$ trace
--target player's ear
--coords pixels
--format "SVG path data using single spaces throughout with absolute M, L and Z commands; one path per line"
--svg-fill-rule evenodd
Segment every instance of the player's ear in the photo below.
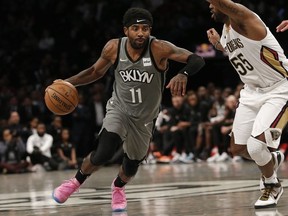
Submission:
M 128 28 L 126 27 L 124 27 L 123 30 L 125 35 L 127 36 L 128 32 Z

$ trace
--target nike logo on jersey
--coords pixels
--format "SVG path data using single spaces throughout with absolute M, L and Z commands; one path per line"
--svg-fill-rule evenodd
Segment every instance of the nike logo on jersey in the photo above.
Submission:
M 137 18 L 136 22 L 139 23 L 145 21 L 145 19 L 140 19 L 138 20 Z
M 148 122 L 150 123 L 145 123 L 144 126 L 146 127 L 153 123 L 154 122 Z
M 119 73 L 121 77 L 124 82 L 136 82 L 149 83 L 147 84 L 151 83 L 152 80 L 154 76 L 154 74 L 150 74 L 146 71 L 141 72 L 140 70 L 136 69 L 131 69 L 129 70 L 120 70 Z
M 125 62 L 129 60 L 127 59 L 121 59 L 120 57 L 120 62 Z

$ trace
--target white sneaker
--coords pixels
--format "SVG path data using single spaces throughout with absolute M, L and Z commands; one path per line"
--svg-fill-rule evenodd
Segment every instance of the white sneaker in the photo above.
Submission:
M 274 158 L 274 163 L 275 161 L 274 168 L 275 173 L 277 173 L 278 170 L 280 166 L 283 162 L 285 158 L 284 154 L 280 151 L 276 151 L 271 153 Z M 259 187 L 261 192 L 265 187 L 264 184 L 264 179 L 263 175 L 261 175 L 260 180 Z
M 239 163 L 237 162 L 242 162 L 243 160 L 244 159 L 240 156 L 235 156 L 232 158 L 232 162 Z
M 181 155 L 179 153 L 175 153 L 171 161 L 172 163 L 176 163 L 180 161 L 180 159 Z
M 206 160 L 208 163 L 215 162 L 217 159 L 218 158 L 220 157 L 219 153 L 217 153 L 212 156 L 206 159 L 208 160 Z
M 231 158 L 230 157 L 226 152 L 224 152 L 214 161 L 218 162 L 222 162 L 227 161 Z
M 278 179 L 278 183 L 274 184 L 265 184 L 264 183 L 265 187 L 262 193 L 262 194 L 256 202 L 254 206 L 256 209 L 263 208 L 274 207 L 277 205 L 278 201 L 283 193 L 283 188 Z
M 46 171 L 44 167 L 41 165 L 39 164 L 35 164 L 37 165 L 32 166 L 31 171 L 34 172 L 45 172 Z
M 180 161 L 183 163 L 191 163 L 195 162 L 193 161 L 194 157 L 194 154 L 193 153 L 189 153 L 188 156 L 186 153 L 182 153 L 181 158 L 180 156 Z
M 179 161 L 182 162 L 184 161 L 187 156 L 188 155 L 184 152 L 183 151 L 179 158 Z

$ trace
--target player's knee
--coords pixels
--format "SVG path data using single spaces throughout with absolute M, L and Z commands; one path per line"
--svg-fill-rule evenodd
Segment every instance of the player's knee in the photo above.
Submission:
M 131 177 L 135 175 L 137 173 L 139 165 L 142 161 L 143 160 L 133 160 L 129 159 L 127 155 L 125 154 L 122 164 L 122 168 L 124 173 L 127 177 Z
M 252 159 L 254 160 L 257 165 L 262 166 L 266 165 L 272 158 L 272 156 L 268 148 L 267 147 L 266 143 L 263 142 L 253 137 L 251 137 L 248 139 L 247 146 L 247 150 Z
M 104 153 L 100 153 L 94 150 L 93 152 L 92 150 L 90 157 L 90 161 L 93 165 L 97 166 L 101 166 L 105 164 L 110 159 L 114 155 L 109 152 Z
M 99 140 L 97 150 L 92 151 L 90 157 L 90 161 L 93 165 L 98 166 L 104 165 L 104 164 L 112 158 L 122 141 L 119 135 L 115 133 L 111 132 L 109 132 L 104 128 L 99 136 Z

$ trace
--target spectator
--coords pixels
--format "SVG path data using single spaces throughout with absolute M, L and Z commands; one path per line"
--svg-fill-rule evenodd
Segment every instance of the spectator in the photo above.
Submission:
M 214 102 L 212 108 L 210 109 L 209 116 L 209 122 L 207 122 L 206 127 L 210 129 L 205 131 L 210 134 L 212 142 L 210 148 L 210 152 L 212 148 L 212 147 L 216 145 L 216 146 L 221 145 L 218 143 L 222 143 L 223 140 L 221 139 L 223 138 L 220 130 L 223 120 L 224 122 L 225 115 L 224 117 L 225 109 L 225 101 L 223 97 L 222 98 L 223 93 L 221 89 L 217 88 L 214 92 Z M 212 158 L 207 158 L 208 163 L 211 159 Z
M 57 151 L 57 145 L 61 140 L 61 133 L 63 126 L 62 121 L 62 117 L 60 116 L 54 115 L 51 123 L 47 128 L 47 133 L 51 135 L 52 135 L 53 139 L 53 143 L 51 149 L 51 153 L 53 157 L 57 157 L 58 156 Z
M 33 166 L 31 170 L 32 171 L 36 171 L 41 170 L 44 166 L 45 170 L 54 170 L 58 168 L 58 164 L 52 159 L 51 154 L 51 149 L 53 141 L 53 136 L 47 133 L 46 132 L 46 127 L 44 123 L 39 123 L 37 126 L 37 133 L 30 136 L 29 137 L 27 141 L 27 145 L 26 149 L 29 155 L 31 162 Z
M 81 161 L 77 162 L 76 151 L 75 146 L 74 144 L 70 142 L 70 133 L 68 129 L 67 128 L 63 128 L 61 132 L 61 140 L 57 148 L 57 152 L 60 159 L 60 164 L 59 169 L 74 169 L 78 168 L 78 164 L 82 162 Z
M 215 146 L 218 150 L 218 152 L 207 159 L 207 162 L 222 162 L 230 159 L 229 153 L 230 135 L 229 135 L 232 129 L 232 126 L 238 101 L 236 97 L 233 95 L 229 95 L 225 100 L 225 112 L 224 110 L 223 118 L 219 118 L 217 124 L 214 125 L 213 129 L 214 135 L 218 138 L 216 139 L 215 140 Z M 234 161 L 235 160 L 238 161 L 240 157 L 235 157 Z
M 8 128 L 9 128 L 11 132 L 14 137 L 18 137 L 22 138 L 22 137 L 24 134 L 23 126 L 20 123 L 20 118 L 21 120 L 19 113 L 16 111 L 12 111 L 10 114 L 8 121 Z
M 191 148 L 190 150 L 193 154 L 188 155 L 188 160 L 192 158 L 195 162 L 199 158 L 199 154 L 201 146 L 201 143 L 199 143 L 203 140 L 199 137 L 201 133 L 199 131 L 199 126 L 201 122 L 201 113 L 199 109 L 199 102 L 197 94 L 193 91 L 189 91 L 188 90 L 186 100 L 187 98 L 187 103 L 189 107 L 190 111 L 189 122 L 190 120 L 191 124 L 188 130 L 189 130 L 188 135 L 189 148 Z
M 26 143 L 29 136 L 33 134 L 36 134 L 37 132 L 37 126 L 39 122 L 39 121 L 38 117 L 32 117 L 29 122 L 28 126 L 24 128 L 24 132 L 23 139 L 24 143 Z
M 33 104 L 31 98 L 29 97 L 25 97 L 23 100 L 22 104 L 19 107 L 19 114 L 21 117 L 21 124 L 26 125 L 31 118 L 32 120 L 32 117 L 36 116 L 38 117 L 40 113 L 40 111 L 39 107 Z
M 104 85 L 100 83 L 97 83 L 93 86 L 92 91 L 92 102 L 90 105 L 92 113 L 92 118 L 94 119 L 93 124 L 93 128 L 95 135 L 96 133 L 97 135 L 101 128 L 106 111 L 106 101 L 104 93 Z
M 72 120 L 71 135 L 71 140 L 75 146 L 77 155 L 83 158 L 89 153 L 92 148 L 93 142 L 94 141 L 93 130 L 90 122 L 91 116 L 91 112 L 88 106 L 86 105 L 84 95 L 81 93 L 79 93 L 79 103 L 78 105 L 74 111 L 71 116 Z
M 207 88 L 203 86 L 200 86 L 197 91 L 197 95 L 199 100 L 199 108 L 201 115 L 201 122 L 199 126 L 199 134 L 198 139 L 199 137 L 199 143 L 200 147 L 197 147 L 197 155 L 200 159 L 205 160 L 209 157 L 212 144 L 211 141 L 211 134 L 210 130 L 211 130 L 209 117 L 209 113 L 212 107 L 213 103 L 213 99 L 208 95 Z
M 27 172 L 28 162 L 24 160 L 24 158 L 26 154 L 25 145 L 20 137 L 16 137 L 11 133 L 10 129 L 4 129 L 3 132 L 3 140 L 0 144 L 0 170 L 4 173 L 18 173 Z
M 184 98 L 180 96 L 173 96 L 172 99 L 172 103 L 173 107 L 171 108 L 169 112 L 171 117 L 169 123 L 168 122 L 170 131 L 171 141 L 168 145 L 164 147 L 164 152 L 169 152 L 176 148 L 176 153 L 175 151 L 172 160 L 172 162 L 177 162 L 181 161 L 182 162 L 186 161 L 186 157 L 191 153 L 192 153 L 192 149 L 190 145 L 190 143 L 188 143 L 188 132 L 190 125 L 191 127 L 191 123 L 189 120 L 190 115 L 190 111 L 189 109 L 184 102 Z
M 147 163 L 149 163 L 153 164 L 156 157 L 156 161 L 160 163 L 169 163 L 171 158 L 167 155 L 163 155 L 163 150 L 164 146 L 167 146 L 166 142 L 170 142 L 171 141 L 164 139 L 168 137 L 168 136 L 164 135 L 169 132 L 169 127 L 168 123 L 170 119 L 167 108 L 162 107 L 162 109 L 159 113 L 156 120 L 155 124 L 155 128 L 150 146 L 150 151 L 147 158 Z
M 41 39 L 40 38 L 38 46 L 40 50 L 50 50 L 54 47 L 55 41 L 54 37 L 51 36 L 49 30 L 45 29 L 44 28 Z

